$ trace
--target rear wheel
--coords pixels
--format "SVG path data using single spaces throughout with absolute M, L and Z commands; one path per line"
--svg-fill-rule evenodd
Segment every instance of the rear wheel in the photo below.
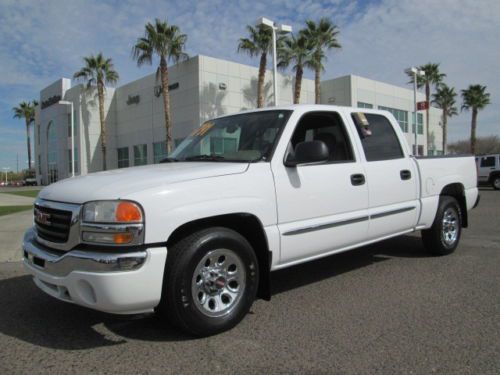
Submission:
M 205 336 L 215 334 L 230 329 L 242 320 L 249 310 L 255 298 L 258 284 L 259 274 L 257 258 L 251 246 L 245 238 L 235 231 L 225 228 L 215 227 L 199 231 L 188 236 L 168 250 L 166 271 L 164 276 L 163 295 L 159 310 L 165 313 L 173 324 L 184 331 L 197 336 Z
M 448 196 L 441 196 L 435 219 L 431 228 L 422 231 L 422 239 L 426 249 L 433 254 L 438 255 L 446 255 L 452 253 L 458 245 L 461 233 L 461 214 L 460 207 L 455 198 Z
M 492 177 L 492 187 L 496 190 L 500 190 L 500 175 L 499 175 Z

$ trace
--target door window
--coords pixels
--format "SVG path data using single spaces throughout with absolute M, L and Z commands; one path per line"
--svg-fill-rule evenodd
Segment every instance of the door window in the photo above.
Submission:
M 480 166 L 483 167 L 494 167 L 495 165 L 495 159 L 492 155 L 491 157 L 485 157 L 481 158 L 481 162 Z
M 345 127 L 339 114 L 334 112 L 312 112 L 304 115 L 300 120 L 291 139 L 291 143 L 289 147 L 289 153 L 293 151 L 299 142 L 318 140 L 324 142 L 328 148 L 330 156 L 328 162 L 331 163 L 354 162 L 354 158 L 350 141 L 347 135 Z
M 368 162 L 374 161 L 389 160 L 403 158 L 404 156 L 399 140 L 389 120 L 383 115 L 367 113 L 363 113 L 368 123 L 368 131 L 362 129 L 367 124 L 361 124 L 359 118 L 354 114 L 351 115 L 359 134 L 366 158 Z

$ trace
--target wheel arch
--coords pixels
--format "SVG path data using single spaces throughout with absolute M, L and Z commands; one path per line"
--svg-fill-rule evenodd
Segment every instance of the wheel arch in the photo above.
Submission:
M 494 179 L 500 177 L 500 171 L 494 171 L 490 173 L 488 181 L 490 184 L 493 183 Z
M 465 194 L 465 190 L 464 186 L 460 183 L 452 183 L 444 186 L 440 193 L 440 196 L 450 196 L 456 199 L 460 207 L 461 213 L 462 223 L 462 227 L 467 228 L 468 226 L 468 216 L 466 199 Z
M 185 223 L 176 228 L 170 235 L 167 241 L 167 249 L 183 238 L 190 234 L 203 229 L 217 226 L 229 228 L 241 234 L 250 244 L 254 250 L 259 264 L 259 281 L 257 297 L 270 301 L 271 295 L 270 271 L 272 262 L 272 251 L 270 251 L 267 237 L 261 222 L 255 215 L 248 213 L 233 213 L 201 218 Z

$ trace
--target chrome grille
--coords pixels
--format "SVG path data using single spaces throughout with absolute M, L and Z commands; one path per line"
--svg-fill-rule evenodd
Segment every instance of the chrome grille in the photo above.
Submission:
M 39 237 L 47 241 L 58 243 L 65 243 L 68 241 L 72 217 L 72 212 L 68 211 L 51 208 L 35 204 L 34 213 L 34 219 L 36 231 Z

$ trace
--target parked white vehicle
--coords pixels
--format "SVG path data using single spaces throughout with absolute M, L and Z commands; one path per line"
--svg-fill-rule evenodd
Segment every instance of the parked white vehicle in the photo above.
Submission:
M 155 311 L 168 317 L 176 326 L 195 335 L 209 335 L 232 328 L 246 315 L 256 297 L 270 299 L 270 272 L 421 229 L 425 247 L 435 255 L 452 253 L 458 245 L 462 228 L 468 225 L 467 212 L 479 202 L 474 157 L 413 158 L 395 119 L 386 111 L 332 106 L 305 105 L 271 108 L 222 117 L 207 122 L 182 142 L 163 164 L 113 170 L 60 181 L 43 189 L 36 200 L 34 227 L 26 232 L 23 245 L 25 266 L 39 288 L 56 298 L 110 313 L 129 314 Z
M 476 160 L 478 171 L 478 182 L 484 184 L 489 184 L 496 190 L 500 190 L 500 154 L 490 154 L 486 155 L 476 156 Z

